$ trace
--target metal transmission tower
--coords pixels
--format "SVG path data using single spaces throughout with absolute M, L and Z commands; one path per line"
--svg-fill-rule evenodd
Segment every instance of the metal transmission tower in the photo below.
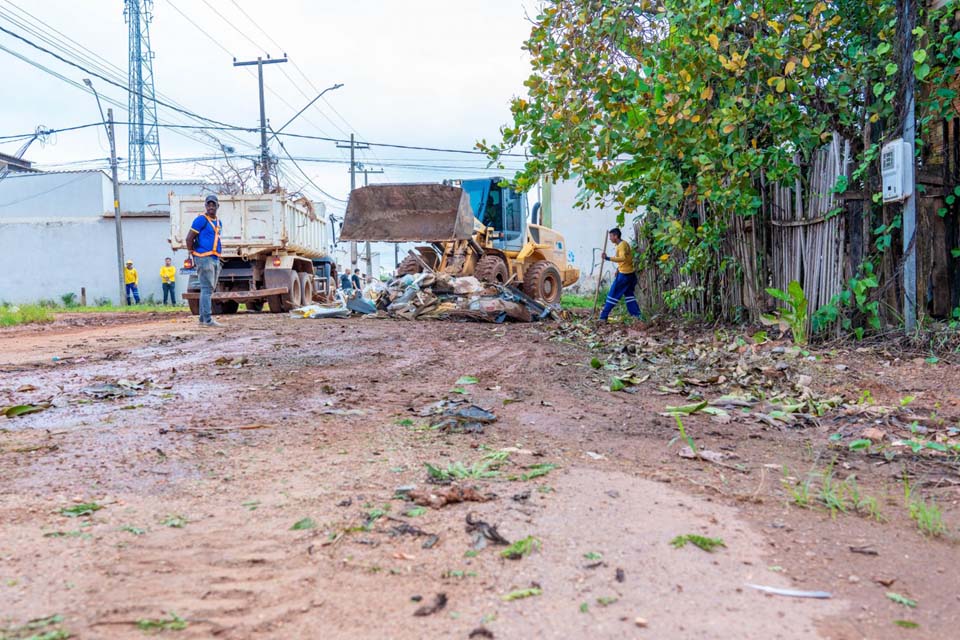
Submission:
M 129 28 L 128 51 L 129 126 L 129 147 L 127 163 L 128 180 L 147 180 L 147 163 L 154 167 L 150 179 L 162 178 L 153 68 L 153 55 L 150 44 L 149 25 L 152 20 L 153 0 L 125 0 L 124 15 Z

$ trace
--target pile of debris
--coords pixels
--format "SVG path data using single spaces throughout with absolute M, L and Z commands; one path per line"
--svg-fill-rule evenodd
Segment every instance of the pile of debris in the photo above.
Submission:
M 529 322 L 551 318 L 559 319 L 559 309 L 535 300 L 509 284 L 485 283 L 472 276 L 457 277 L 446 274 L 432 272 L 401 276 L 384 285 L 364 289 L 363 293 L 349 297 L 338 291 L 338 302 L 330 305 L 312 305 L 291 311 L 291 315 L 300 318 L 349 317 L 352 313 L 409 320 L 426 319 L 453 319 L 500 323 L 507 321 Z
M 410 320 L 427 318 L 436 319 L 460 319 L 501 323 L 510 320 L 518 322 L 530 322 L 558 316 L 558 310 L 532 299 L 514 286 L 482 282 L 471 276 L 457 277 L 440 273 L 422 273 L 414 275 L 405 275 L 391 281 L 375 300 L 379 313 L 391 317 Z

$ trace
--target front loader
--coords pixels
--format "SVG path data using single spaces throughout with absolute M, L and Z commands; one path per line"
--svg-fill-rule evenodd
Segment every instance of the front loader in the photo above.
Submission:
M 579 279 L 579 270 L 567 264 L 563 237 L 552 229 L 526 221 L 526 195 L 500 186 L 501 178 L 451 181 L 444 184 L 390 184 L 361 187 L 351 192 L 339 240 L 428 243 L 418 247 L 398 265 L 398 275 L 417 273 L 427 269 L 456 276 L 474 276 L 483 281 L 504 284 L 515 281 L 529 297 L 553 304 L 559 303 L 563 287 L 573 285 Z

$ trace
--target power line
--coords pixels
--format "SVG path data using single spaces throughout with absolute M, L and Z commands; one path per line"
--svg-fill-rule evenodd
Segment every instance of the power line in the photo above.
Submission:
M 15 26 L 38 38 L 52 48 L 81 62 L 120 83 L 127 83 L 126 73 L 113 63 L 14 3 L 7 0 L 6 2 L 12 9 L 0 8 L 0 16 Z M 93 93 L 89 90 L 38 64 L 17 54 L 13 54 L 23 60 L 61 79 L 70 83 L 88 93 Z M 183 105 L 160 92 L 156 92 L 162 99 L 184 110 Z M 231 133 L 226 135 L 239 144 L 248 145 L 246 141 Z M 188 135 L 188 137 L 209 146 L 209 142 L 198 137 Z M 112 103 L 126 111 L 126 107 L 116 102 Z M 172 114 L 176 117 L 185 117 L 180 114 Z
M 149 99 L 141 93 L 132 90 L 120 83 L 116 82 L 101 74 L 79 64 L 69 60 L 58 54 L 0 25 L 0 31 L 6 33 L 30 46 L 90 75 L 94 76 L 129 93 L 134 93 L 145 99 Z M 238 129 L 243 128 L 200 115 L 186 109 L 182 109 L 163 101 L 155 100 L 156 103 L 170 109 L 196 119 L 222 126 Z

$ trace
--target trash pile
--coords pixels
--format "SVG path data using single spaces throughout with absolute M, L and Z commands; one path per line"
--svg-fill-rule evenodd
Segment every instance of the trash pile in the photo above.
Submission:
M 510 320 L 518 322 L 529 322 L 546 319 L 557 314 L 556 310 L 531 298 L 515 287 L 483 282 L 472 276 L 456 277 L 440 273 L 422 273 L 414 275 L 405 275 L 395 279 L 376 297 L 376 305 L 380 313 L 389 317 L 411 320 L 420 319 L 459 319 L 500 323 Z
M 311 305 L 292 310 L 290 316 L 300 318 L 345 318 L 354 313 L 377 317 L 388 317 L 408 320 L 429 319 L 453 319 L 500 323 L 508 321 L 529 322 L 551 318 L 559 319 L 558 309 L 536 301 L 514 286 L 482 282 L 472 276 L 457 277 L 440 273 L 422 273 L 414 275 L 409 274 L 397 278 L 385 285 L 369 286 L 361 294 L 345 295 L 342 290 L 337 290 L 337 302 L 324 305 Z

